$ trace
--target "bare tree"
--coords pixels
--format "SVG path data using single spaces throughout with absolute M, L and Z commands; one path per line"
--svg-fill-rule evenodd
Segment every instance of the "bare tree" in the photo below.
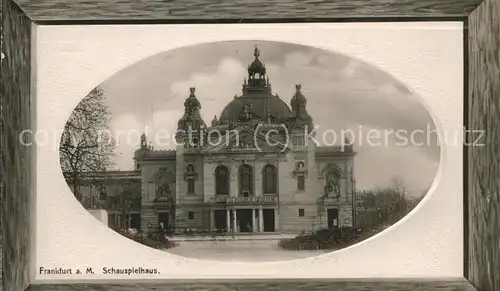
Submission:
M 407 192 L 406 184 L 402 178 L 398 176 L 396 176 L 392 178 L 392 188 L 396 190 L 397 193 L 403 198 L 406 196 Z
M 80 202 L 82 198 L 80 189 L 84 181 L 92 181 L 97 173 L 109 170 L 113 164 L 112 158 L 115 148 L 115 141 L 113 137 L 108 134 L 108 125 L 111 115 L 106 103 L 104 92 L 100 87 L 96 87 L 83 99 L 73 111 L 66 124 L 61 139 L 61 143 L 59 148 L 60 154 L 60 163 L 67 183 L 71 185 L 73 193 Z
M 378 227 L 385 224 L 391 224 L 398 220 L 408 213 L 412 209 L 410 206 L 410 201 L 407 195 L 407 187 L 404 179 L 398 176 L 392 178 L 390 186 L 385 188 L 375 188 L 374 190 L 364 191 L 358 196 L 363 206 L 363 214 L 359 217 L 360 219 L 359 226 L 364 229 L 369 228 Z
M 140 183 L 135 182 L 128 180 L 122 181 L 116 181 L 114 185 L 116 186 L 114 190 L 114 195 L 109 197 L 110 208 L 119 211 L 121 216 L 119 224 L 120 229 L 124 230 L 128 224 L 128 219 L 130 219 L 130 212 L 134 206 L 138 202 L 140 203 L 141 196 L 137 192 L 135 188 L 140 187 Z M 138 190 L 140 194 L 140 189 L 138 189 Z

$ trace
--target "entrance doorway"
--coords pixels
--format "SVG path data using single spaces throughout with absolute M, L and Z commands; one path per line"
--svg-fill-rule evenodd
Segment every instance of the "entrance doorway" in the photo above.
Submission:
M 338 209 L 328 209 L 327 212 L 328 224 L 328 228 L 331 229 L 338 227 L 339 221 L 339 214 Z
M 263 231 L 266 232 L 274 232 L 275 230 L 275 210 L 273 209 L 263 209 L 263 224 L 264 228 Z
M 169 221 L 170 221 L 170 217 L 169 212 L 158 212 L 158 223 L 159 227 L 164 226 L 162 227 L 164 230 L 168 230 L 170 226 Z
M 217 231 L 228 231 L 227 228 L 227 211 L 225 210 L 214 210 L 214 226 Z
M 133 213 L 135 214 L 131 214 L 130 219 L 130 228 L 131 228 L 135 229 L 140 230 L 141 224 L 141 217 L 140 213 Z
M 239 232 L 252 232 L 253 227 L 252 220 L 252 213 L 253 213 L 251 209 L 240 209 L 236 210 L 237 217 L 237 221 L 239 228 Z

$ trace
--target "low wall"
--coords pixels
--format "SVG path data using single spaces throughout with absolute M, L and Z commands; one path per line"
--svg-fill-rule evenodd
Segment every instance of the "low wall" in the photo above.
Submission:
M 106 210 L 98 209 L 91 209 L 93 210 L 88 210 L 90 214 L 107 226 L 108 226 L 108 214 Z

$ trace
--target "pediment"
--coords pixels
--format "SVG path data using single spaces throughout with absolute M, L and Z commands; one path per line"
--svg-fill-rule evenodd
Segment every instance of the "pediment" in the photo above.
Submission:
M 161 167 L 155 172 L 154 176 L 154 180 L 157 181 L 160 179 L 171 182 L 175 182 L 176 176 L 175 178 L 175 173 L 172 169 L 165 167 Z

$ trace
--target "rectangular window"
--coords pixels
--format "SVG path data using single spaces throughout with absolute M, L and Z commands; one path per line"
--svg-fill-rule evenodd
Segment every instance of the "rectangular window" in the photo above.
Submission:
M 305 210 L 303 209 L 299 209 L 299 217 L 304 217 L 305 215 Z
M 188 214 L 189 220 L 193 220 L 194 218 L 194 212 L 192 211 L 191 210 Z
M 297 145 L 301 147 L 303 147 L 305 145 L 304 138 L 303 136 L 299 136 L 298 138 Z
M 296 148 L 300 149 L 304 147 L 305 145 L 305 141 L 304 136 L 295 136 L 292 138 L 293 146 L 294 144 Z
M 188 194 L 194 194 L 195 192 L 195 186 L 194 179 L 190 179 L 186 182 L 188 182 Z
M 305 190 L 305 177 L 303 176 L 298 176 L 297 179 L 297 186 L 298 190 Z

